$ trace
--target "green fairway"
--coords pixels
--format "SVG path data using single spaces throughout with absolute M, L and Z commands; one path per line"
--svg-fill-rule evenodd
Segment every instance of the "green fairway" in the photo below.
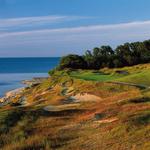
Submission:
M 101 82 L 114 80 L 119 78 L 123 76 L 115 74 L 106 74 L 99 72 L 85 71 L 75 71 L 70 74 L 71 76 L 72 77 L 85 80 L 102 81 Z
M 102 82 L 109 81 L 123 82 L 137 84 L 141 85 L 150 86 L 150 73 L 149 64 L 145 65 L 142 65 L 130 67 L 126 67 L 119 69 L 109 69 L 105 70 L 105 69 L 99 71 L 83 70 L 72 71 L 70 74 L 70 76 L 76 78 L 86 80 L 98 81 Z M 120 70 L 124 70 L 129 73 L 125 75 L 116 73 L 116 71 Z

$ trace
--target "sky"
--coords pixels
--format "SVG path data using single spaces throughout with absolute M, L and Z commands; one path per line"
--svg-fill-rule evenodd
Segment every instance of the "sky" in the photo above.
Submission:
M 127 42 L 141 41 L 145 40 L 150 39 L 150 0 L 0 0 L 0 57 L 57 57 L 62 56 L 73 53 L 78 54 L 83 54 L 86 50 L 90 50 L 95 47 L 99 47 L 103 45 L 110 45 L 114 48 L 118 45 Z

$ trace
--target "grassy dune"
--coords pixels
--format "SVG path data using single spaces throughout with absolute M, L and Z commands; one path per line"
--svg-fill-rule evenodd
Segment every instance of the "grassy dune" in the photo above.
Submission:
M 150 150 L 150 89 L 148 88 L 143 90 L 133 86 L 114 84 L 105 81 L 114 81 L 131 82 L 148 85 L 150 84 L 148 77 L 150 64 L 132 67 L 129 67 L 118 69 L 117 70 L 126 70 L 127 75 L 119 74 L 113 69 L 105 69 L 98 71 L 84 71 L 80 70 L 71 72 L 66 71 L 60 72 L 56 72 L 53 76 L 37 86 L 26 88 L 24 92 L 18 95 L 7 105 L 1 108 L 0 109 L 0 149 L 7 150 L 18 150 L 37 149 L 50 150 L 48 149 L 57 150 L 131 150 Z M 82 97 L 79 102 L 71 98 L 77 95 L 81 94 L 83 98 L 85 93 L 90 97 L 101 97 L 95 101 L 90 100 L 86 101 L 82 101 Z M 28 102 L 28 106 L 16 105 L 22 97 Z
M 150 86 L 150 70 L 146 71 L 145 71 L 138 73 L 132 74 L 118 79 L 115 81 L 119 81 L 131 83 L 140 84 Z

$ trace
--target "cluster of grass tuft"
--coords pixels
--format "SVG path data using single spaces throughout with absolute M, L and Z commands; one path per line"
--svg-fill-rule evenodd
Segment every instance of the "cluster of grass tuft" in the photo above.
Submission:
M 132 125 L 137 126 L 141 126 L 141 125 L 145 126 L 149 124 L 150 124 L 150 111 L 143 111 L 145 112 L 141 112 L 130 117 L 129 116 L 129 120 L 128 121 L 131 126 L 134 126 Z

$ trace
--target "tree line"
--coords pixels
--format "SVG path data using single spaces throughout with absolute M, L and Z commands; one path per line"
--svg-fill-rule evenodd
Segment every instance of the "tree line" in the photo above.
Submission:
M 74 69 L 100 69 L 106 67 L 111 68 L 115 68 L 127 66 L 131 66 L 139 64 L 146 63 L 150 62 L 150 40 L 145 40 L 147 41 L 139 42 L 126 43 L 118 46 L 114 49 L 108 45 L 107 46 L 95 47 L 92 51 L 88 50 L 86 51 L 84 55 L 80 56 L 81 55 L 70 54 L 66 56 L 62 57 L 59 65 L 59 69 L 71 68 Z

